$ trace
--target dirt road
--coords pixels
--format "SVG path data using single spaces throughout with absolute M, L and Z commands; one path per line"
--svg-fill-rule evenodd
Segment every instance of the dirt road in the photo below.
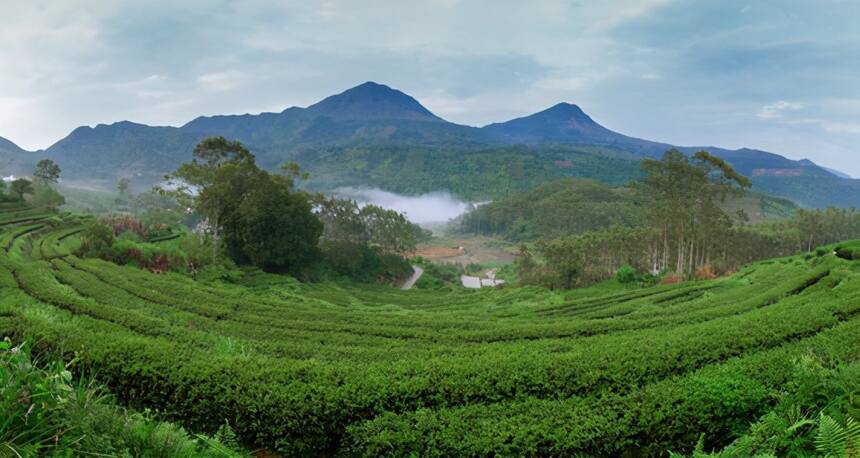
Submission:
M 401 289 L 406 290 L 411 289 L 417 281 L 423 274 L 424 270 L 419 266 L 413 265 L 413 273 L 411 277 L 405 281 L 401 287 Z

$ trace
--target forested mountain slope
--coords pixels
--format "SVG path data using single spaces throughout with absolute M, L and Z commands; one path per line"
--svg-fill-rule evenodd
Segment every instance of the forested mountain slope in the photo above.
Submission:
M 539 113 L 479 128 L 454 124 L 435 115 L 409 95 L 384 85 L 367 82 L 305 108 L 293 107 L 277 113 L 200 117 L 180 127 L 153 127 L 125 121 L 78 128 L 40 154 L 59 163 L 68 179 L 95 179 L 113 181 L 121 177 L 135 178 L 140 185 L 150 185 L 190 157 L 192 146 L 205 137 L 220 135 L 243 142 L 255 153 L 261 165 L 270 169 L 288 160 L 297 160 L 314 175 L 320 175 L 319 187 L 341 180 L 356 184 L 400 190 L 418 187 L 421 180 L 446 185 L 435 178 L 456 171 L 462 180 L 479 182 L 477 194 L 464 185 L 443 188 L 467 197 L 492 198 L 509 193 L 503 183 L 523 179 L 520 170 L 528 169 L 527 185 L 515 184 L 517 190 L 565 176 L 601 179 L 605 176 L 588 169 L 576 171 L 577 161 L 562 156 L 605 156 L 634 162 L 647 157 L 657 157 L 673 145 L 626 136 L 601 126 L 576 105 L 561 103 Z M 703 148 L 729 161 L 740 172 L 752 177 L 757 190 L 792 199 L 805 206 L 860 206 L 860 181 L 841 177 L 806 160 L 794 161 L 772 153 L 751 149 L 729 150 L 716 147 Z M 488 164 L 481 156 L 497 154 L 505 157 L 513 145 L 524 145 L 516 151 L 520 159 L 504 157 L 497 164 Z M 0 163 L 4 173 L 26 173 L 28 161 Z M 409 176 L 409 183 L 392 183 L 391 173 Z M 678 147 L 690 155 L 703 147 Z M 24 157 L 23 151 L 12 151 L 11 157 Z M 485 178 L 487 174 L 502 177 L 494 182 Z M 0 148 L 0 159 L 10 156 Z M 552 154 L 564 150 L 566 154 Z
M 480 206 L 451 223 L 452 229 L 466 233 L 490 235 L 500 235 L 512 241 L 526 241 L 551 238 L 604 229 L 614 225 L 632 227 L 646 224 L 646 199 L 632 187 L 611 186 L 599 181 L 566 178 L 543 184 L 529 191 L 510 195 Z M 757 193 L 747 193 L 742 196 L 731 196 L 722 203 L 722 207 L 732 216 L 739 217 L 738 212 L 743 210 L 743 223 L 756 223 L 767 220 L 791 217 L 798 209 L 797 205 L 788 200 Z

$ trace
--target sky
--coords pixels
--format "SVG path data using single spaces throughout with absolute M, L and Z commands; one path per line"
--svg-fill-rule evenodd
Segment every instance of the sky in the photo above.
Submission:
M 127 120 L 154 125 L 180 125 L 200 115 L 280 111 L 290 106 L 305 106 L 368 80 L 386 84 L 412 95 L 434 113 L 452 122 L 479 126 L 533 113 L 562 101 L 574 103 L 606 127 L 625 134 L 672 144 L 756 148 L 813 161 L 860 177 L 860 0 L 743 0 L 529 0 L 415 0 L 250 1 L 184 0 L 117 1 L 99 0 L 0 0 L 0 135 L 27 149 L 46 148 L 78 126 Z

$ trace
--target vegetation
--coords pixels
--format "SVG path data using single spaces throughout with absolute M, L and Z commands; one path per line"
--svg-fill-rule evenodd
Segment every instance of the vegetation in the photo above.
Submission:
M 248 271 L 233 282 L 201 281 L 176 273 L 155 274 L 142 269 L 74 255 L 87 219 L 5 203 L 0 218 L 0 334 L 16 340 L 30 336 L 36 352 L 77 355 L 72 374 L 93 374 L 128 408 L 153 410 L 193 432 L 212 435 L 228 423 L 237 441 L 250 448 L 264 447 L 290 456 L 330 454 L 357 455 L 663 455 L 668 450 L 691 454 L 700 440 L 704 451 L 754 450 L 760 454 L 797 455 L 817 453 L 816 437 L 828 437 L 837 451 L 843 435 L 821 413 L 848 431 L 850 418 L 860 417 L 856 403 L 860 330 L 860 265 L 852 257 L 860 242 L 823 246 L 820 251 L 751 264 L 729 277 L 644 287 L 612 280 L 584 289 L 557 292 L 533 287 L 476 290 L 400 290 L 380 285 L 340 283 L 300 283 L 285 276 Z M 832 253 L 851 249 L 852 261 Z M 812 421 L 793 428 L 801 418 Z
M 552 145 L 467 148 L 455 146 L 443 149 L 414 146 L 397 146 L 375 145 L 313 149 L 296 157 L 313 175 L 308 185 L 318 190 L 327 190 L 344 186 L 375 186 L 397 193 L 414 195 L 432 192 L 444 189 L 462 198 L 477 201 L 500 198 L 526 192 L 543 183 L 569 177 L 592 179 L 615 185 L 621 185 L 642 175 L 638 162 L 619 152 L 596 148 Z
M 427 236 L 424 230 L 407 220 L 403 214 L 374 205 L 359 206 L 355 201 L 317 195 L 315 199 L 316 214 L 323 223 L 324 230 L 319 242 L 325 267 L 332 270 L 339 276 L 345 276 L 357 281 L 379 281 L 388 283 L 407 277 L 412 273 L 412 269 L 405 257 L 415 251 L 417 241 Z
M 453 124 L 436 117 L 412 97 L 384 85 L 368 82 L 310 106 L 257 115 L 200 117 L 180 127 L 156 127 L 127 122 L 74 129 L 64 141 L 54 144 L 44 153 L 61 165 L 72 178 L 112 180 L 125 176 L 134 176 L 137 184 L 148 186 L 161 180 L 163 171 L 172 170 L 190 159 L 188 154 L 201 139 L 218 134 L 253 146 L 261 168 L 273 170 L 286 161 L 295 161 L 313 174 L 312 185 L 316 191 L 330 191 L 341 186 L 373 186 L 400 193 L 417 194 L 445 189 L 468 200 L 496 199 L 532 189 L 537 185 L 567 177 L 587 178 L 619 185 L 641 176 L 640 160 L 657 157 L 671 145 L 629 137 L 602 127 L 575 106 L 562 103 L 535 115 L 478 128 Z M 710 153 L 727 161 L 740 172 L 752 178 L 755 190 L 789 199 L 812 208 L 857 206 L 860 198 L 860 180 L 841 178 L 806 161 L 793 161 L 779 155 L 750 149 L 733 150 L 706 148 Z M 0 164 L 20 174 L 19 163 L 28 161 L 27 154 L 10 144 L 12 149 L 0 156 Z M 693 155 L 699 148 L 682 148 L 683 153 Z
M 232 259 L 239 263 L 249 263 L 264 269 L 299 274 L 318 256 L 317 242 L 322 230 L 322 223 L 313 215 L 308 196 L 294 187 L 295 174 L 274 175 L 258 168 L 254 157 L 241 143 L 228 141 L 222 137 L 213 137 L 204 140 L 195 147 L 192 162 L 182 165 L 170 178 L 177 184 L 177 189 L 169 192 L 205 219 L 213 241 L 213 260 L 217 255 L 221 244 Z
M 463 232 L 484 235 L 501 235 L 510 241 L 522 241 L 556 237 L 602 229 L 615 225 L 630 227 L 643 224 L 645 217 L 644 203 L 630 188 L 614 188 L 598 181 L 575 179 L 563 179 L 539 186 L 533 190 L 479 206 L 452 223 L 452 229 Z
M 43 184 L 55 184 L 58 182 L 61 172 L 61 168 L 53 161 L 49 159 L 41 159 L 36 165 L 33 175 L 35 180 Z
M 587 285 L 614 277 L 620 268 L 630 265 L 638 275 L 646 277 L 667 274 L 666 281 L 694 278 L 705 279 L 731 272 L 752 261 L 789 255 L 812 250 L 815 246 L 860 237 L 860 213 L 854 210 L 797 210 L 792 217 L 753 225 L 747 224 L 747 215 L 742 211 L 735 215 L 729 214 L 723 203 L 731 196 L 740 196 L 749 185 L 749 181 L 735 171 L 725 162 L 705 152 L 697 153 L 692 159 L 672 149 L 660 160 L 644 161 L 645 177 L 635 185 L 645 216 L 641 225 L 613 225 L 607 228 L 540 240 L 533 245 L 534 257 L 527 247 L 522 249 L 518 275 L 523 284 L 537 284 L 552 288 L 570 288 Z
M 173 424 L 155 420 L 149 415 L 132 412 L 117 406 L 107 392 L 88 379 L 74 380 L 72 373 L 76 360 L 66 363 L 59 360 L 32 360 L 28 345 L 20 345 L 13 347 L 8 339 L 0 342 L 0 449 L 3 456 L 78 456 L 83 455 L 193 457 L 238 457 L 243 455 L 239 448 L 233 449 L 213 438 L 202 436 L 192 437 L 182 428 Z

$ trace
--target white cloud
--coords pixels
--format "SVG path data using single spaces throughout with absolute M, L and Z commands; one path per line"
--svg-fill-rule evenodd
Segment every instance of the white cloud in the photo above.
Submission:
M 758 117 L 764 119 L 774 119 L 783 117 L 785 111 L 795 111 L 804 108 L 802 104 L 785 101 L 782 100 L 771 104 L 763 106 L 757 114 Z
M 228 70 L 228 71 L 209 73 L 198 76 L 197 80 L 205 90 L 217 92 L 230 90 L 235 88 L 242 84 L 246 77 L 244 73 L 234 70 Z
M 860 123 L 827 122 L 822 122 L 821 127 L 826 131 L 832 133 L 839 133 L 860 134 Z

